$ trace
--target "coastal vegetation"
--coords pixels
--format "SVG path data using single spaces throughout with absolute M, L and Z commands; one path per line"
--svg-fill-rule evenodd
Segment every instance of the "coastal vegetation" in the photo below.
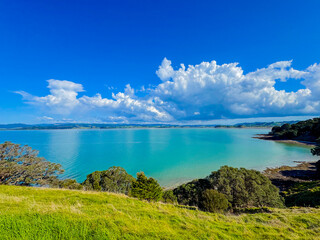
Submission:
M 151 178 L 147 178 L 143 172 L 139 172 L 141 173 L 137 173 L 137 179 L 133 181 L 131 191 L 131 196 L 135 197 L 139 199 L 142 199 L 150 201 L 158 201 L 162 198 L 163 192 L 161 187 L 155 179 Z
M 284 207 L 283 200 L 279 194 L 279 190 L 273 185 L 269 179 L 258 171 L 241 168 L 240 169 L 226 166 L 222 166 L 218 171 L 211 172 L 213 173 L 204 179 L 195 180 L 191 182 L 182 185 L 172 190 L 177 197 L 179 204 L 185 204 L 199 207 L 199 209 L 208 210 L 208 209 L 203 203 L 209 202 L 202 198 L 204 195 L 207 199 L 208 193 L 205 191 L 212 189 L 223 195 L 226 199 L 231 211 L 235 208 L 260 207 L 266 206 L 273 207 Z M 215 194 L 211 201 L 223 201 L 221 194 L 219 197 Z
M 62 168 L 60 164 L 57 164 L 46 161 L 45 159 L 38 156 L 38 151 L 34 150 L 28 146 L 23 146 L 9 142 L 4 142 L 6 143 L 0 144 L 0 184 L 17 185 L 29 186 L 34 185 L 46 185 L 57 184 L 58 180 L 56 176 L 64 172 Z
M 286 205 L 290 207 L 293 206 L 299 206 L 316 207 L 320 206 L 320 181 L 310 181 L 306 182 L 302 182 L 294 184 L 288 191 L 284 192 L 285 199 L 286 203 Z
M 123 168 L 114 166 L 104 171 L 96 171 L 88 175 L 86 179 L 82 184 L 85 190 L 105 191 L 112 192 L 127 194 L 129 194 L 131 187 L 133 181 L 135 180 L 134 177 L 127 173 Z
M 295 140 L 308 141 L 315 142 L 320 140 L 320 118 L 315 118 L 304 121 L 302 121 L 292 124 L 286 123 L 281 126 L 277 126 L 273 127 L 270 133 L 271 136 L 275 139 L 286 139 Z

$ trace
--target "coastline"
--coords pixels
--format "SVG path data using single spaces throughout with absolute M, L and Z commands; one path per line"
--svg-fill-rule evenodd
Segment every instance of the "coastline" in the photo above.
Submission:
M 309 146 L 311 147 L 316 146 L 316 142 L 304 141 L 300 140 L 284 139 L 276 139 L 272 136 L 267 134 L 258 134 L 254 136 L 253 137 L 253 138 L 258 139 L 264 140 L 277 142 L 282 143 L 292 144 L 297 145 Z
M 129 127 L 118 127 L 98 128 L 99 127 L 93 128 L 88 127 L 70 128 L 9 128 L 0 128 L 0 131 L 28 131 L 32 130 L 33 131 L 38 130 L 36 131 L 47 130 L 115 130 L 136 129 L 270 129 L 270 127 L 261 127 L 257 126 L 251 127 L 244 127 L 224 126 L 174 126 L 156 127 L 150 126 L 146 126 L 142 127 L 138 126 L 131 126 Z
M 317 180 L 316 173 L 316 165 L 317 161 L 295 161 L 296 165 L 294 166 L 282 166 L 271 168 L 266 168 L 262 173 L 271 180 L 272 183 L 279 188 L 280 192 L 284 192 L 288 190 L 291 186 L 297 183 L 306 182 L 310 182 L 316 180 Z

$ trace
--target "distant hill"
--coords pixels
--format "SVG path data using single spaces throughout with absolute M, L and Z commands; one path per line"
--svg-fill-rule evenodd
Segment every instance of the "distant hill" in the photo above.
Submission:
M 284 122 L 264 122 L 244 123 L 240 123 L 232 125 L 187 125 L 155 124 L 120 124 L 86 123 L 66 123 L 44 124 L 0 124 L 0 129 L 5 130 L 39 130 L 60 129 L 104 129 L 127 128 L 188 128 L 192 127 L 205 128 L 253 128 L 257 127 L 262 128 L 270 128 L 276 126 L 280 126 L 286 123 L 295 123 L 298 121 L 288 121 Z
M 29 126 L 30 125 L 24 124 L 0 124 L 0 129 L 14 129 L 25 128 Z

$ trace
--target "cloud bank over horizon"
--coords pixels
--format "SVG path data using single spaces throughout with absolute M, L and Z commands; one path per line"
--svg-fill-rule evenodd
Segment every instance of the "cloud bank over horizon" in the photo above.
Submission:
M 297 70 L 291 67 L 293 61 L 282 61 L 271 64 L 265 68 L 244 74 L 243 70 L 238 63 L 232 63 L 219 65 L 214 61 L 186 66 L 182 63 L 178 69 L 174 69 L 170 60 L 164 58 L 156 73 L 161 81 L 157 86 L 146 89 L 142 85 L 141 89 L 134 89 L 128 83 L 123 92 L 113 93 L 111 98 L 103 97 L 102 93 L 97 93 L 91 97 L 84 94 L 84 86 L 71 81 L 50 79 L 48 83 L 49 94 L 45 96 L 36 96 L 23 91 L 17 91 L 26 103 L 32 105 L 48 120 L 72 119 L 82 121 L 122 123 L 161 122 L 166 123 L 184 121 L 208 121 L 218 119 L 228 119 L 274 117 L 316 115 L 320 113 L 320 64 L 314 64 L 304 70 Z M 294 91 L 277 90 L 275 86 L 277 82 L 289 83 L 294 80 L 301 84 L 301 89 Z

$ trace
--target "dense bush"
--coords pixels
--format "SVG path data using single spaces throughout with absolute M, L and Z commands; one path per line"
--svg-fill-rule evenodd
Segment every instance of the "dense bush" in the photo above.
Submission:
M 155 179 L 151 178 L 147 178 L 143 172 L 139 173 L 137 173 L 137 179 L 132 183 L 131 194 L 134 197 L 150 201 L 159 201 L 162 197 L 163 192 L 161 187 Z
M 180 186 L 173 190 L 174 193 L 177 197 L 179 204 L 184 204 L 198 207 L 201 209 L 205 209 L 203 199 L 203 192 L 208 189 L 214 189 L 225 195 L 232 207 L 232 208 L 255 207 L 261 207 L 265 206 L 276 207 L 284 207 L 283 201 L 279 193 L 278 188 L 273 185 L 270 180 L 258 171 L 241 168 L 239 169 L 226 166 L 222 166 L 219 171 L 212 172 L 212 174 L 205 179 L 195 180 L 189 183 Z
M 130 191 L 133 180 L 134 182 L 134 177 L 128 174 L 123 168 L 119 167 L 112 167 L 105 171 L 96 171 L 88 175 L 86 180 L 83 183 L 84 188 L 87 190 L 105 191 L 121 193 L 128 194 Z
M 4 142 L 6 143 L 0 144 L 0 184 L 17 185 L 29 186 L 33 185 L 44 186 L 51 186 L 53 182 L 57 182 L 57 176 L 64 172 L 60 164 L 57 164 L 46 161 L 44 158 L 38 156 L 38 151 L 34 150 L 28 146 L 23 146 L 9 142 Z
M 166 190 L 165 192 L 164 190 L 162 197 L 162 201 L 166 203 L 170 203 L 174 204 L 177 203 L 177 198 L 174 194 L 172 190 Z
M 203 200 L 202 202 L 203 210 L 210 212 L 222 212 L 226 211 L 229 207 L 230 205 L 228 200 L 224 194 L 220 193 L 216 190 L 212 189 L 208 189 L 204 191 L 202 196 Z
M 177 196 L 177 200 L 179 204 L 187 205 L 192 206 L 196 206 L 200 208 L 202 208 L 202 193 L 207 189 L 208 189 L 212 188 L 209 181 L 206 179 L 197 179 L 199 180 L 194 180 L 190 182 L 179 186 L 173 190 L 174 195 Z
M 225 194 L 228 200 L 232 205 L 232 207 L 261 207 L 265 206 L 276 207 L 283 207 L 283 201 L 279 194 L 279 191 L 277 187 L 273 185 L 269 179 L 258 171 L 254 170 L 248 170 L 244 168 L 239 168 L 241 169 L 226 166 L 222 166 L 218 171 L 213 172 L 208 178 L 213 189 L 216 189 L 221 193 Z
M 308 182 L 298 183 L 292 186 L 286 194 L 285 199 L 286 206 L 290 207 L 295 206 L 311 207 L 315 207 L 320 206 L 320 181 L 311 181 L 313 182 Z

